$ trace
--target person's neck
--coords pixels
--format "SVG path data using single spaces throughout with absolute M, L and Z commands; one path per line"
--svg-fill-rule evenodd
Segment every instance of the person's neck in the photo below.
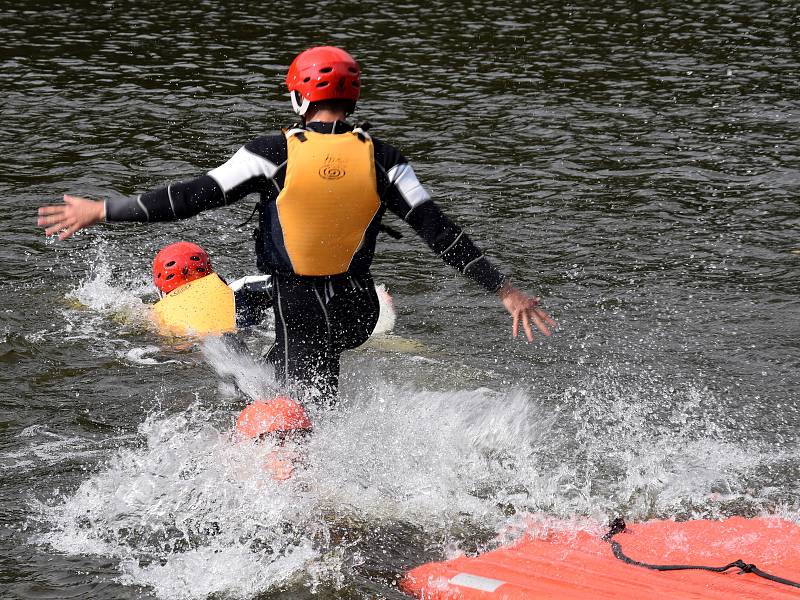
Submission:
M 305 123 L 318 122 L 328 122 L 345 121 L 347 116 L 345 112 L 341 111 L 319 110 L 306 115 Z

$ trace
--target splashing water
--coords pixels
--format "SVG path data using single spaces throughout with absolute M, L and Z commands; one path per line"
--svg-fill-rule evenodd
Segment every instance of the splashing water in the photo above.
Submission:
M 83 306 L 100 313 L 121 315 L 124 320 L 142 324 L 149 316 L 148 306 L 143 299 L 146 295 L 152 295 L 154 289 L 151 282 L 143 276 L 135 281 L 122 281 L 114 275 L 109 264 L 104 258 L 107 253 L 104 244 L 99 244 L 95 249 L 97 258 L 89 263 L 89 275 L 77 288 L 66 295 L 67 299 L 76 301 Z
M 293 573 L 300 573 L 317 553 L 312 549 L 313 532 L 303 536 L 304 529 L 317 527 L 311 498 L 293 492 L 294 486 L 277 484 L 261 466 L 272 446 L 234 440 L 231 435 L 212 423 L 218 416 L 196 406 L 173 416 L 151 415 L 140 428 L 145 447 L 121 449 L 105 470 L 84 482 L 66 503 L 47 510 L 60 528 L 47 539 L 56 550 L 105 554 L 119 558 L 125 582 L 152 586 L 159 596 L 167 598 L 198 598 L 222 590 L 245 598 L 260 590 L 286 581 Z
M 495 545 L 523 532 L 557 527 L 593 528 L 620 510 L 637 519 L 691 510 L 708 515 L 720 510 L 719 498 L 743 501 L 749 496 L 742 482 L 764 456 L 750 455 L 726 440 L 704 411 L 713 398 L 704 390 L 659 388 L 646 379 L 622 384 L 617 374 L 607 373 L 570 387 L 557 396 L 535 400 L 522 390 L 433 392 L 379 383 L 354 392 L 333 411 L 312 410 L 315 432 L 301 449 L 306 457 L 292 479 L 276 483 L 262 467 L 273 443 L 242 442 L 230 434 L 235 411 L 204 408 L 200 402 L 177 414 L 151 414 L 140 428 L 143 444 L 121 449 L 104 469 L 87 480 L 64 503 L 43 509 L 57 530 L 46 541 L 60 551 L 96 553 L 118 557 L 124 583 L 149 586 L 162 598 L 201 598 L 217 593 L 244 598 L 278 587 L 344 585 L 358 561 L 336 530 L 411 526 L 429 538 L 441 539 L 457 532 L 496 531 Z M 222 377 L 230 377 L 247 396 L 258 397 L 277 388 L 268 369 L 244 355 L 232 355 L 221 342 L 206 342 L 203 354 Z M 459 543 L 446 547 L 449 554 L 460 552 Z M 543 512 L 559 520 L 538 517 Z

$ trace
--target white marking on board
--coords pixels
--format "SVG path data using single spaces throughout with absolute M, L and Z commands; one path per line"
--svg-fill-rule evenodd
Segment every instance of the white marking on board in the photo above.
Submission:
M 466 573 L 460 573 L 450 579 L 450 583 L 482 591 L 493 592 L 502 585 L 506 583 L 505 581 L 493 579 Z

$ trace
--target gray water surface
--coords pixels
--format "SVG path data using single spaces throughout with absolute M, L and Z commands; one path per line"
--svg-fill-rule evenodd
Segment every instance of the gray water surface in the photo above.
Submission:
M 423 562 L 496 545 L 537 518 L 678 518 L 777 513 L 798 521 L 800 338 L 800 109 L 797 5 L 791 2 L 669 3 L 379 2 L 199 2 L 18 3 L 0 10 L 0 81 L 2 85 L 0 245 L 0 595 L 4 598 L 402 598 L 395 582 L 404 571 Z M 399 342 L 352 352 L 343 361 L 342 404 L 317 416 L 307 470 L 283 487 L 265 478 L 258 465 L 266 450 L 235 444 L 229 433 L 236 410 L 271 384 L 269 373 L 247 356 L 162 338 L 148 325 L 145 306 L 155 300 L 149 264 L 159 247 L 182 238 L 202 244 L 228 279 L 256 272 L 249 226 L 241 227 L 256 198 L 175 224 L 98 226 L 66 242 L 46 241 L 35 225 L 35 209 L 67 192 L 101 198 L 126 196 L 209 171 L 249 140 L 294 121 L 282 82 L 288 64 L 298 51 L 323 42 L 344 46 L 359 59 L 366 77 L 357 117 L 403 151 L 435 198 L 521 287 L 540 295 L 562 329 L 531 344 L 510 338 L 510 321 L 497 301 L 444 266 L 402 223 L 403 240 L 381 239 L 373 273 L 395 297 Z M 272 337 L 269 323 L 246 340 L 256 357 Z

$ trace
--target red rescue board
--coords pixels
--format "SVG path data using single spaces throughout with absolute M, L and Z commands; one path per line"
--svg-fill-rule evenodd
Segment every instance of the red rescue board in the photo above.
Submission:
M 800 589 L 764 579 L 752 573 L 743 573 L 735 568 L 722 574 L 702 571 L 678 571 L 660 572 L 628 564 L 616 558 L 609 543 L 591 532 L 558 530 L 536 539 L 526 538 L 512 545 L 479 555 L 423 565 L 410 571 L 400 583 L 403 590 L 423 600 L 768 600 L 799 600 Z M 739 559 L 773 575 L 797 582 L 800 578 L 800 525 L 777 518 L 747 518 L 735 517 L 722 521 L 651 521 L 632 525 L 614 537 L 628 557 L 636 561 L 661 565 L 676 564 L 721 566 Z

